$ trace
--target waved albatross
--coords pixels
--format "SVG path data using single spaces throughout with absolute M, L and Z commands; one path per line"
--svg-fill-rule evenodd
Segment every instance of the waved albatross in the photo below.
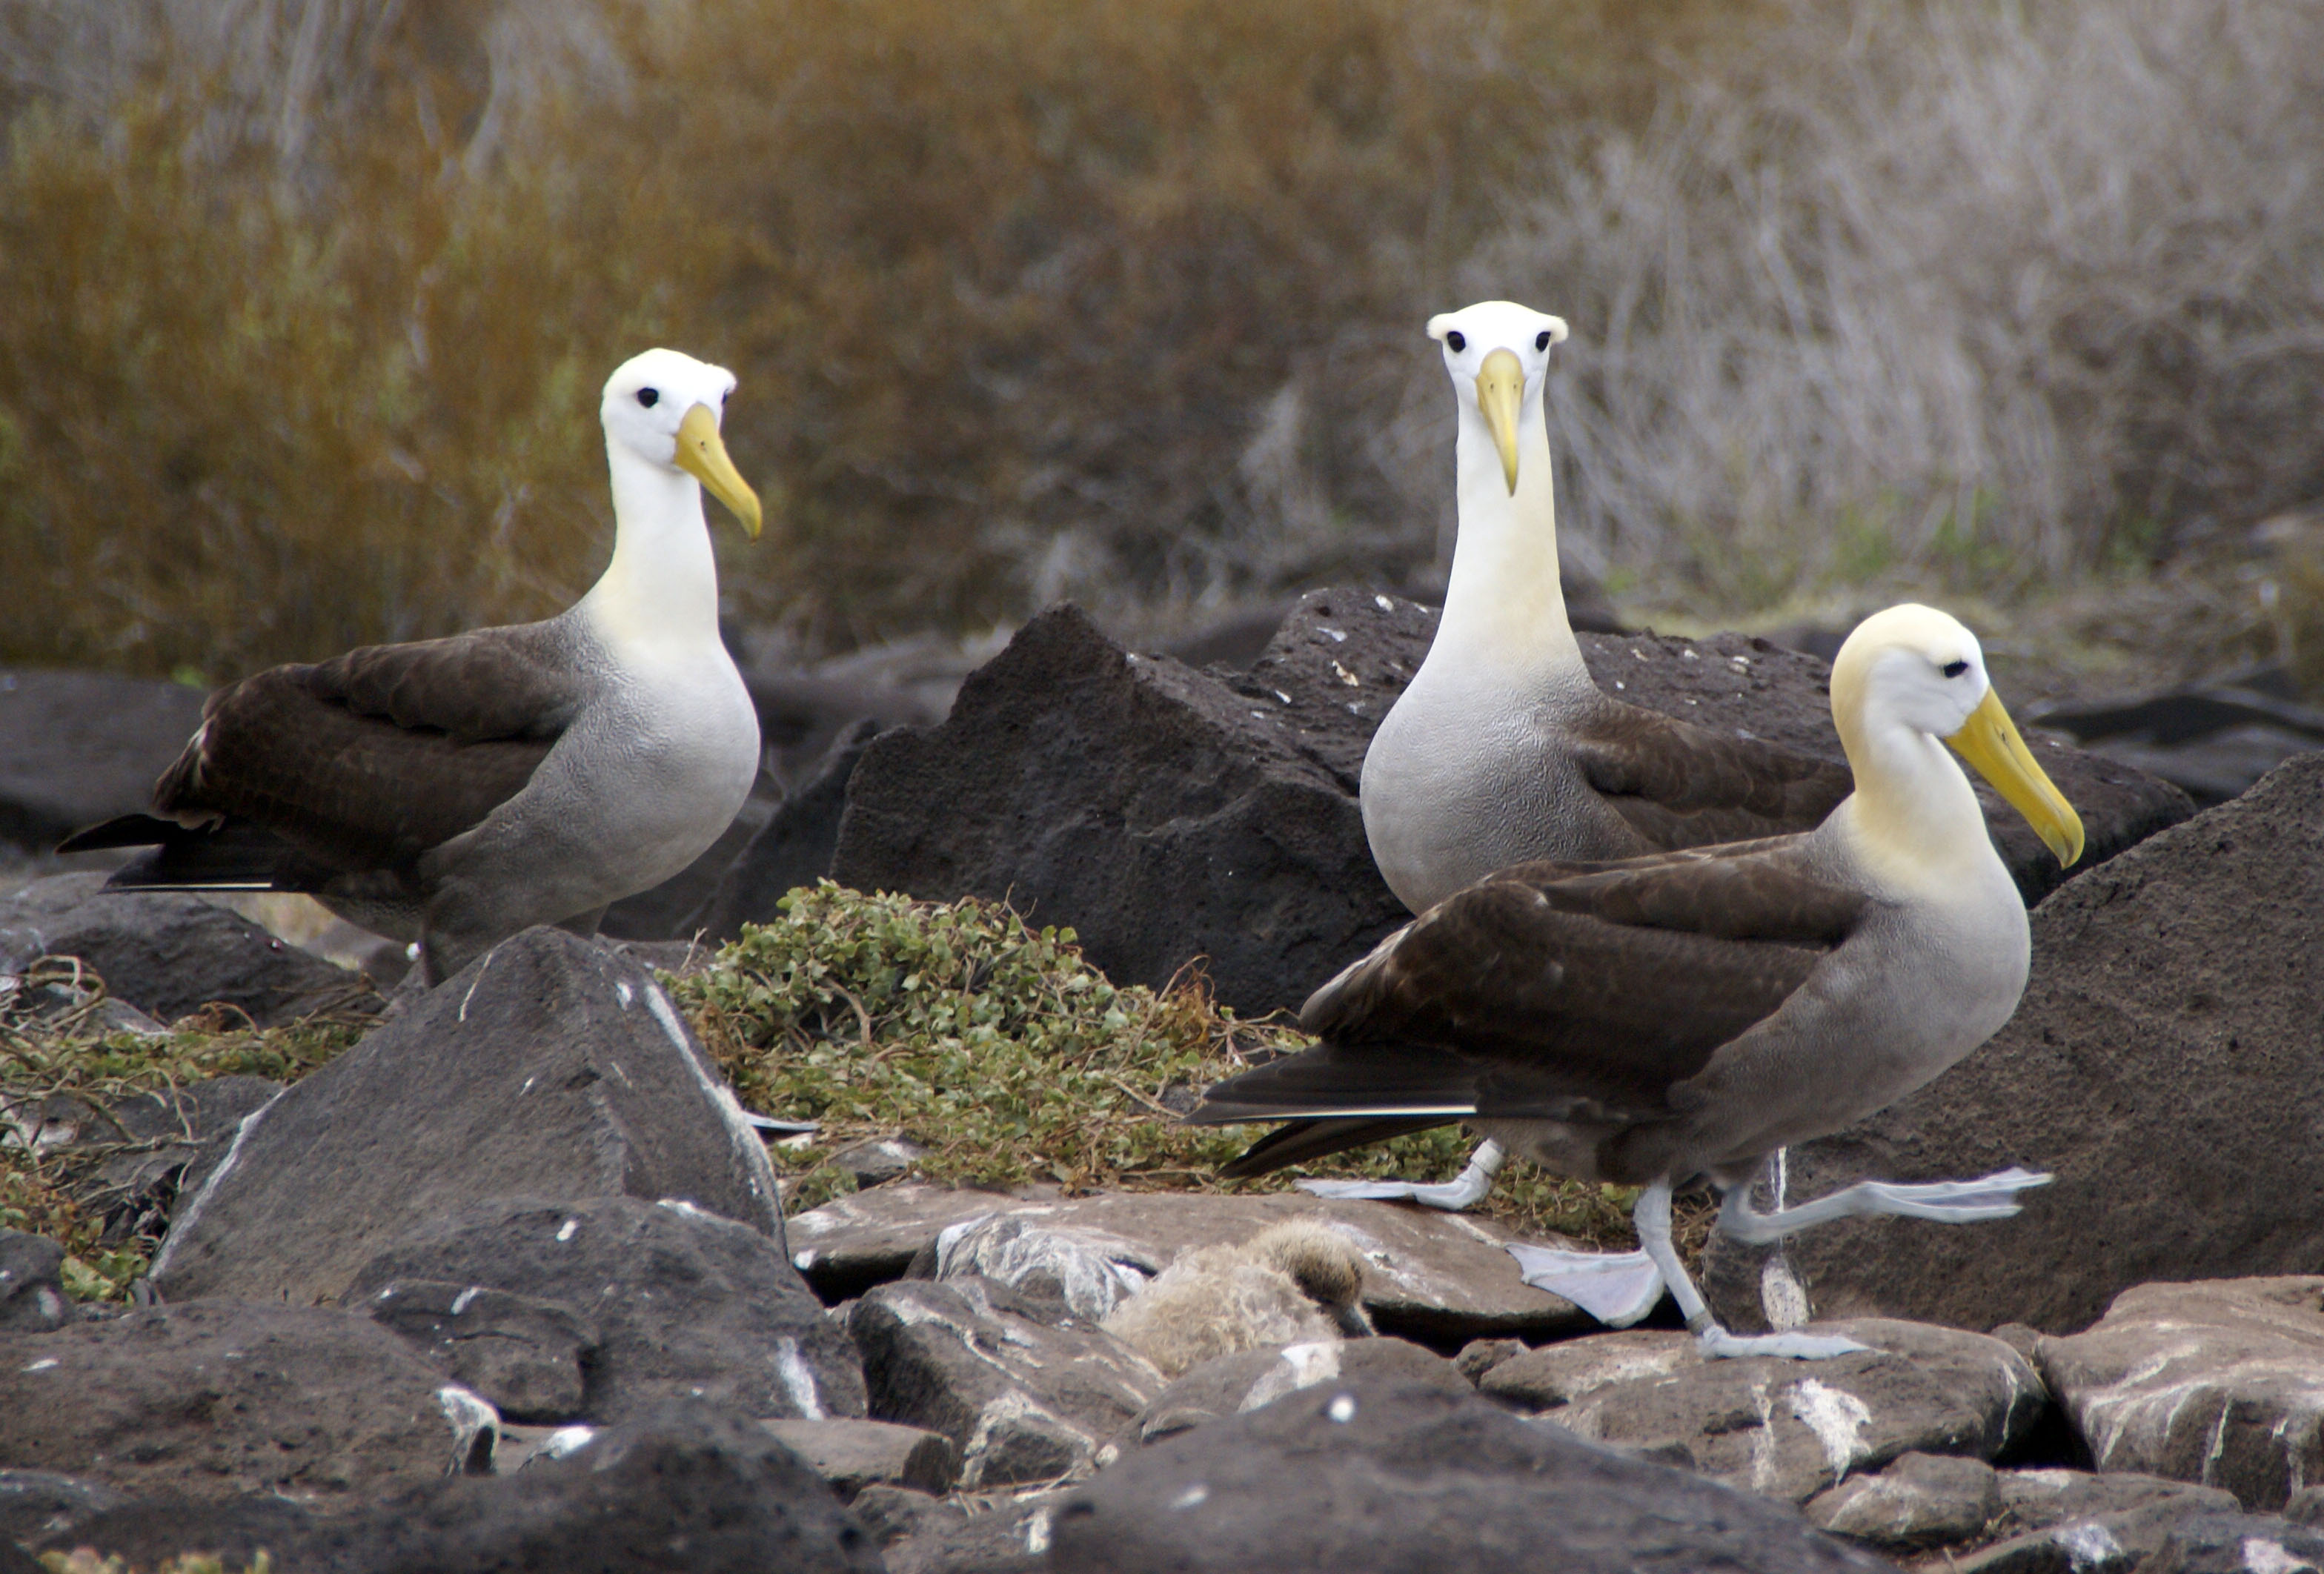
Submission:
M 1768 1241 L 1832 1218 L 1889 1214 L 1960 1223 L 2015 1213 L 2017 1192 L 2050 1178 L 2015 1169 L 1972 1182 L 1910 1185 L 1866 1183 L 1812 1203 L 1761 1215 L 1748 1202 L 1748 1183 L 1770 1152 L 1848 1126 L 1927 1082 L 1993 1035 L 2015 1010 L 2031 958 L 2026 912 L 1948 742 L 1995 785 L 2069 867 L 2083 850 L 2080 821 L 2032 758 L 1987 680 L 1978 640 L 1955 619 L 1907 604 L 1874 615 L 1852 632 L 1832 667 L 1831 707 L 1858 787 L 1815 831 L 1609 862 L 1530 862 L 1500 871 L 1434 907 L 1316 991 L 1301 1016 L 1323 1045 L 1214 1086 L 1189 1118 L 1201 1124 L 1289 1120 L 1222 1172 L 1239 1177 L 1400 1134 L 1462 1120 L 1547 1168 L 1583 1180 L 1646 1186 L 1633 1212 L 1643 1250 L 1610 1256 L 1513 1247 L 1528 1279 L 1619 1327 L 1644 1316 L 1667 1286 L 1708 1354 L 1834 1355 L 1854 1347 L 1842 1339 L 1792 1334 L 1738 1339 L 1718 1326 L 1671 1248 L 1671 1190 L 1702 1177 L 1726 1191 L 1718 1227 L 1745 1241 Z
M 701 502 L 706 487 L 759 536 L 761 505 L 730 460 L 718 430 L 733 373 L 677 352 L 655 348 L 623 364 L 605 384 L 601 406 L 617 527 L 612 561 L 595 585 L 564 614 L 414 643 L 361 648 L 322 664 L 274 667 L 219 690 L 206 703 L 202 725 L 155 787 L 152 815 L 127 815 L 69 837 L 59 851 L 151 845 L 109 880 L 107 888 L 256 888 L 307 892 L 356 925 L 420 946 L 423 981 L 438 984 L 493 944 L 530 925 L 553 923 L 588 934 L 609 903 L 660 883 L 707 850 L 743 805 L 760 762 L 755 708 L 719 636 L 715 562 Z
M 1390 889 L 1416 915 L 1499 870 L 1534 860 L 1606 860 L 1813 829 L 1851 789 L 1848 769 L 1747 737 L 1690 724 L 1609 697 L 1593 682 L 1570 624 L 1561 587 L 1544 389 L 1551 349 L 1568 336 L 1563 320 L 1508 301 L 1487 301 L 1430 320 L 1455 392 L 1458 529 L 1438 631 L 1422 666 L 1371 739 L 1362 768 L 1360 801 L 1370 850 Z M 1482 1199 L 1504 1159 L 1503 1149 L 1487 1141 L 1458 1180 L 1435 1186 L 1393 1182 L 1302 1182 L 1321 1195 L 1402 1198 L 1453 1210 Z

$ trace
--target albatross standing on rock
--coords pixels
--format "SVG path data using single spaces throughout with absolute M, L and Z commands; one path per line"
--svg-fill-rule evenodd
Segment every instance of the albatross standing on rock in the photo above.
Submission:
M 1609 1256 L 1513 1247 L 1528 1279 L 1619 1327 L 1644 1316 L 1667 1286 L 1709 1354 L 1824 1357 L 1861 1346 L 1796 1333 L 1740 1339 L 1719 1328 L 1672 1250 L 1671 1190 L 1702 1177 L 1727 1191 L 1718 1227 L 1744 1241 L 1766 1242 L 1833 1218 L 1890 1214 L 1960 1223 L 2015 1213 L 2017 1192 L 2050 1178 L 2015 1169 L 1978 1181 L 1920 1185 L 1860 1184 L 1818 1201 L 1763 1215 L 1750 1208 L 1748 1185 L 1768 1153 L 1847 1127 L 1929 1082 L 1997 1032 L 2015 1010 L 2031 960 L 2026 911 L 1949 743 L 1991 781 L 2069 867 L 2083 851 L 2080 821 L 2030 755 L 1989 684 L 1975 636 L 1945 613 L 1908 604 L 1870 617 L 1849 636 L 1832 668 L 1832 711 L 1858 787 L 1814 832 L 1607 862 L 1533 862 L 1503 870 L 1439 903 L 1317 991 L 1301 1017 L 1323 1045 L 1214 1086 L 1190 1118 L 1202 1124 L 1289 1120 L 1223 1172 L 1242 1176 L 1403 1133 L 1462 1120 L 1546 1167 L 1581 1179 L 1645 1186 L 1633 1213 L 1643 1250 Z
M 1536 860 L 1609 860 L 1814 828 L 1851 789 L 1849 770 L 1744 735 L 1718 732 L 1610 698 L 1595 686 L 1570 624 L 1561 586 L 1544 388 L 1551 348 L 1568 336 L 1564 321 L 1512 302 L 1489 300 L 1430 320 L 1455 391 L 1458 523 L 1454 557 L 1437 633 L 1420 668 L 1373 736 L 1361 769 L 1360 805 L 1371 852 L 1390 889 L 1416 915 L 1499 870 Z M 1432 1186 L 1393 1182 L 1302 1182 L 1319 1195 L 1406 1199 L 1453 1210 L 1482 1199 L 1505 1155 L 1488 1141 L 1456 1181 Z
M 567 612 L 542 622 L 483 629 L 440 640 L 359 649 L 326 663 L 272 667 L 218 691 L 206 704 L 202 726 L 155 787 L 153 815 L 129 815 L 75 834 L 59 851 L 152 845 L 109 880 L 107 888 L 258 888 L 308 892 L 354 924 L 420 946 L 423 980 L 439 983 L 500 940 L 537 923 L 592 934 L 605 907 L 680 871 L 715 842 L 744 804 L 760 761 L 755 708 L 718 634 L 715 566 L 701 502 L 706 487 L 759 536 L 761 505 L 729 459 L 718 428 L 733 375 L 675 351 L 656 348 L 626 362 L 604 385 L 602 408 L 617 528 L 612 562 L 595 585 Z

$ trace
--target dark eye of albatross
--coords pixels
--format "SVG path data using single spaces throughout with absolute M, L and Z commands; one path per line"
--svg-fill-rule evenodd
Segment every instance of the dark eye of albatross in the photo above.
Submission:
M 1545 352 L 1549 348 L 1551 342 L 1551 333 L 1547 330 L 1543 330 L 1536 336 L 1536 350 Z
M 1942 675 L 1948 678 L 1958 677 L 1968 670 L 1969 664 L 1964 659 L 1957 659 L 1944 665 L 1941 668 Z
M 1456 330 L 1448 332 L 1444 341 L 1450 349 L 1457 354 L 1464 351 L 1466 343 L 1465 336 Z
M 636 396 L 640 405 L 648 408 L 652 408 L 658 403 L 660 396 L 658 389 L 648 387 L 639 390 Z

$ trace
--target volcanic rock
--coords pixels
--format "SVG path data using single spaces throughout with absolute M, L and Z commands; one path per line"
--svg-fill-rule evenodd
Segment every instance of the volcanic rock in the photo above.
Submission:
M 2030 1431 L 2048 1404 L 2043 1384 L 2023 1356 L 1997 1339 L 1932 1326 L 1866 1320 L 1817 1327 L 1849 1336 L 1872 1348 L 1812 1363 L 1766 1358 L 1703 1359 L 1691 1334 L 1631 1330 L 1545 1346 L 1493 1366 L 1479 1383 L 1481 1394 L 1536 1411 L 1577 1435 L 1677 1462 L 1741 1488 L 1800 1503 L 1859 1472 L 1876 1470 L 1909 1451 L 1992 1459 Z
M 136 1309 L 119 1318 L 30 1335 L 0 1334 L 0 1457 L 14 1466 L 65 1472 L 137 1494 L 215 1499 L 274 1491 L 303 1498 L 374 1495 L 390 1485 L 432 1478 L 489 1457 L 495 1417 L 395 1336 L 365 1319 L 333 1311 L 208 1301 Z
M 1475 1395 L 1385 1382 L 1324 1384 L 1133 1453 L 1076 1490 L 1056 1512 L 1049 1533 L 1050 1568 L 1061 1574 L 1235 1574 L 1252 1569 L 1333 1569 L 1351 1574 L 1456 1568 L 1467 1574 L 1687 1574 L 1713 1568 L 1738 1574 L 1819 1574 L 1894 1569 L 1882 1560 L 1805 1527 L 1790 1509 L 1662 1465 L 1632 1459 L 1507 1412 Z
M 1002 1284 L 970 1277 L 949 1282 L 908 1281 L 876 1287 L 851 1306 L 847 1325 L 862 1351 L 872 1415 L 944 1433 L 961 1448 L 961 1486 L 971 1491 L 1055 1478 L 1086 1467 L 1099 1447 L 1148 1404 L 1166 1385 L 1161 1375 L 1127 1346 L 1069 1316 L 1046 1321 Z
M 527 1419 L 625 1422 L 675 1397 L 704 1397 L 752 1416 L 816 1419 L 864 1414 L 863 1379 L 853 1348 L 767 1234 L 679 1202 L 612 1196 L 572 1201 L 501 1198 L 417 1228 L 353 1275 L 346 1298 L 443 1356 L 456 1374 L 469 1368 L 520 1397 Z
M 2043 1339 L 2038 1352 L 2043 1371 L 2100 1469 L 2142 1472 L 2229 1490 L 2249 1510 L 2280 1510 L 2295 1490 L 2324 1477 L 2324 1276 L 2147 1284 L 2119 1295 L 2098 1323 L 2080 1335 Z
M 492 1199 L 521 1196 L 555 1204 L 616 1196 L 683 1200 L 780 1238 L 776 1184 L 760 1139 L 658 984 L 637 964 L 559 930 L 535 927 L 503 943 L 243 1123 L 228 1153 L 183 1200 L 152 1276 L 172 1300 L 208 1295 L 307 1303 L 338 1298 L 364 1263 L 407 1231 Z

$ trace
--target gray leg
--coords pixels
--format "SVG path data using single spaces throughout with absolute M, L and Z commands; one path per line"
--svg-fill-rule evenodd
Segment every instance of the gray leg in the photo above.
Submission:
M 1734 1336 L 1719 1324 L 1680 1263 L 1670 1237 L 1671 1187 L 1666 1178 L 1648 1187 L 1634 1208 L 1633 1219 L 1645 1253 L 1659 1269 L 1690 1330 L 1695 1333 L 1705 1358 L 1768 1356 L 1804 1359 L 1828 1358 L 1869 1348 L 1841 1336 L 1814 1336 L 1794 1331 L 1756 1336 Z
M 2014 1168 L 1974 1181 L 1907 1184 L 1866 1182 L 1813 1201 L 1762 1214 L 1751 1208 L 1748 1186 L 1736 1186 L 1726 1192 L 1718 1226 L 1721 1232 L 1749 1244 L 1769 1244 L 1817 1225 L 1845 1218 L 1894 1216 L 1948 1223 L 1974 1222 L 2012 1216 L 2020 1211 L 2019 1192 L 2051 1183 L 2051 1174 Z
M 1476 1149 L 1462 1174 L 1450 1183 L 1430 1184 L 1388 1181 L 1299 1180 L 1298 1188 L 1326 1198 L 1406 1201 L 1445 1210 L 1459 1210 L 1484 1199 L 1505 1160 L 1505 1152 L 1499 1143 L 1488 1139 Z

